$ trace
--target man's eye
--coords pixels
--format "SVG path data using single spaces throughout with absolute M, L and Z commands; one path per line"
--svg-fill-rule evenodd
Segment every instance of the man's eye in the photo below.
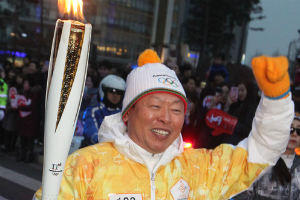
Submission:
M 153 105 L 150 107 L 157 108 L 161 108 L 157 105 Z
M 177 113 L 181 113 L 182 111 L 179 109 L 173 109 L 173 112 Z

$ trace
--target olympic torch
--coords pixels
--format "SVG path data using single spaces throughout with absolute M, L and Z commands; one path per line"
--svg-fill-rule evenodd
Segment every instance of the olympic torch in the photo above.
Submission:
M 91 33 L 91 25 L 72 20 L 62 20 L 58 19 L 56 23 L 50 59 L 48 77 L 45 106 L 45 126 L 44 157 L 43 170 L 42 193 L 42 199 L 49 199 L 53 200 L 58 198 L 63 171 L 68 154 L 73 134 L 76 127 L 76 123 L 82 97 L 85 81 L 88 62 Z M 64 9 L 63 13 L 69 12 L 73 11 L 73 15 L 78 19 L 84 20 L 82 12 L 82 0 L 59 0 L 59 9 Z

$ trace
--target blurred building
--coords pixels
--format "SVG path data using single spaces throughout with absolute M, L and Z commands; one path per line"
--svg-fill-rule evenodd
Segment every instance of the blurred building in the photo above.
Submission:
M 170 0 L 166 1 L 152 0 L 86 0 L 84 3 L 84 14 L 86 21 L 92 24 L 93 28 L 90 55 L 90 59 L 97 62 L 105 59 L 117 63 L 135 63 L 140 52 L 147 48 L 153 47 L 161 56 L 170 56 L 176 57 L 178 53 L 177 48 L 180 36 L 180 26 L 183 22 L 184 10 L 184 0 Z M 58 12 L 57 1 L 49 0 L 0 0 L 0 18 L 1 22 L 0 37 L 0 58 L 5 59 L 15 60 L 16 64 L 21 64 L 22 57 L 29 55 L 36 60 L 44 60 L 49 58 L 55 25 L 56 20 L 61 17 Z
M 98 60 L 106 59 L 114 62 L 125 63 L 135 61 L 141 51 L 150 47 L 151 41 L 151 37 L 153 30 L 153 23 L 155 16 L 155 1 L 151 0 L 114 0 L 116 1 L 108 0 L 96 0 L 88 2 L 84 14 L 87 21 L 93 25 L 93 29 L 91 51 L 91 58 Z M 91 9 L 88 9 L 89 5 Z
M 22 59 L 26 56 L 30 56 L 36 61 L 49 59 L 55 23 L 58 16 L 57 9 L 57 1 L 45 0 L 41 1 L 37 0 L 0 0 L 0 22 L 1 26 L 0 31 L 0 61 L 7 60 L 14 61 L 17 66 L 22 66 Z
M 157 51 L 159 55 L 163 60 L 170 56 L 173 57 L 178 57 L 178 46 L 180 42 L 181 26 L 183 22 L 185 13 L 185 0 L 168 0 L 164 1 L 156 0 L 91 0 L 85 4 L 92 8 L 86 9 L 84 14 L 86 18 L 93 26 L 91 57 L 95 60 L 101 60 L 106 59 L 113 62 L 124 63 L 135 63 L 140 53 L 147 48 L 152 48 Z

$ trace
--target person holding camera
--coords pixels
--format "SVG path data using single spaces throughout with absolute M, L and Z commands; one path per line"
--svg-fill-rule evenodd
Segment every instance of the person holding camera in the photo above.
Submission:
M 236 100 L 229 95 L 227 102 L 229 106 L 227 113 L 233 117 L 237 118 L 237 123 L 234 129 L 232 134 L 225 134 L 223 138 L 223 143 L 226 143 L 236 145 L 248 136 L 251 130 L 252 123 L 258 103 L 257 99 L 258 99 L 257 93 L 255 85 L 252 81 L 243 79 L 237 82 L 238 94 Z

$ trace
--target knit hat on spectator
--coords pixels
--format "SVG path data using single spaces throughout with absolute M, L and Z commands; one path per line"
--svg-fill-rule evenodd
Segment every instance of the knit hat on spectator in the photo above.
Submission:
M 138 61 L 138 67 L 130 72 L 131 73 L 127 76 L 126 85 L 126 89 L 123 102 L 122 111 L 122 119 L 132 106 L 138 101 L 142 98 L 150 94 L 157 93 L 167 93 L 172 94 L 178 97 L 183 101 L 184 105 L 184 113 L 186 112 L 187 106 L 187 100 L 185 92 L 179 80 L 174 71 L 162 64 L 156 52 L 150 49 L 147 49 L 139 56 Z

